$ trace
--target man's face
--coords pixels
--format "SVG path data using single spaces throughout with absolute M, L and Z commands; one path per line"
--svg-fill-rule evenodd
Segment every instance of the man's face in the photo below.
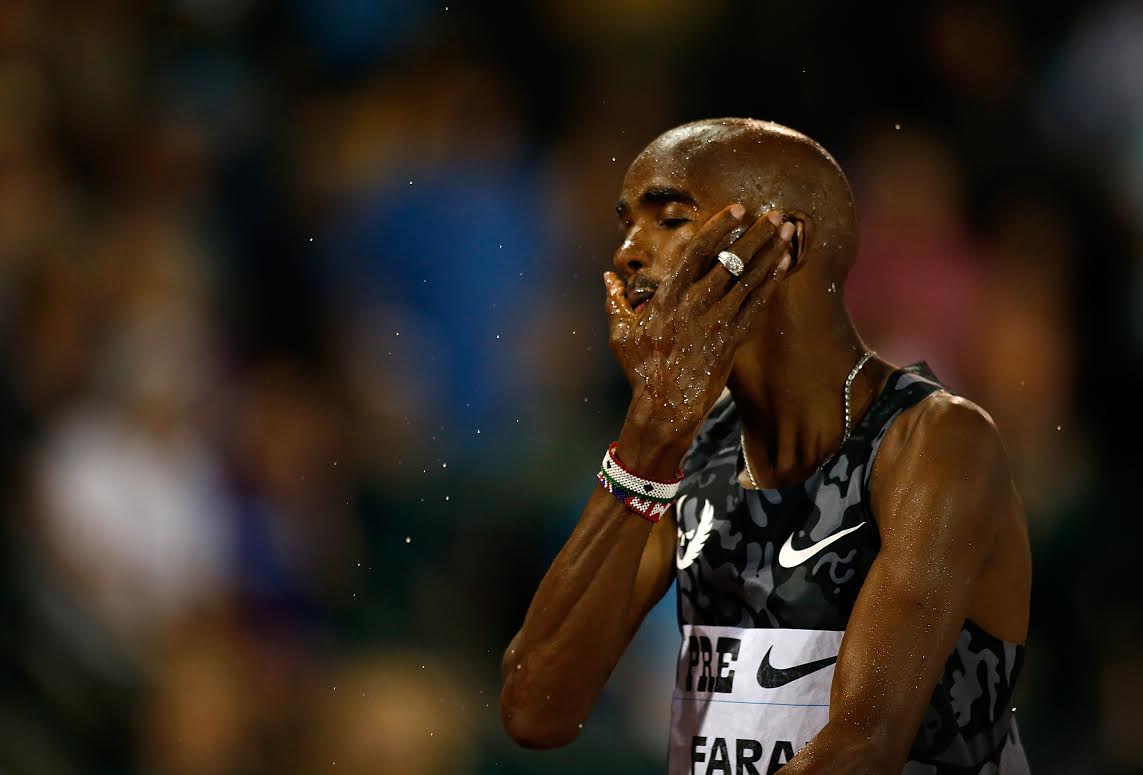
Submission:
M 699 153 L 687 148 L 652 145 L 633 161 L 625 176 L 617 209 L 622 240 L 613 260 L 619 274 L 626 282 L 628 300 L 637 313 L 664 278 L 674 271 L 682 255 L 682 247 L 705 222 L 726 206 L 738 202 L 748 208 L 744 226 L 785 200 L 789 177 L 777 163 L 761 174 L 748 170 L 732 145 L 714 149 L 708 146 Z M 798 212 L 796 245 L 800 245 L 805 229 L 805 217 Z
M 625 176 L 617 209 L 622 241 L 614 256 L 614 263 L 620 276 L 627 283 L 627 298 L 637 313 L 664 278 L 673 271 L 682 253 L 681 248 L 712 215 L 731 202 L 723 201 L 690 170 L 661 155 L 646 152 L 636 159 Z

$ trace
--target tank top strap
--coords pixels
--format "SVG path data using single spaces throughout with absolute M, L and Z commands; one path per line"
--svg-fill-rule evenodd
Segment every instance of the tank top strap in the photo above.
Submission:
M 861 419 L 848 440 L 847 445 L 866 452 L 857 456 L 867 461 L 863 474 L 863 485 L 867 494 L 874 461 L 881 442 L 892 423 L 900 413 L 912 407 L 936 391 L 947 390 L 924 360 L 900 368 L 891 374 L 882 390 Z

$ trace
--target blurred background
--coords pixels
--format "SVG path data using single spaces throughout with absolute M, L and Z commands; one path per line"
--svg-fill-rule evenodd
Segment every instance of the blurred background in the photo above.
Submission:
M 900 365 L 924 358 L 951 388 L 983 405 L 1000 425 L 1028 508 L 1035 561 L 1032 631 L 1017 713 L 1035 773 L 1143 773 L 1143 608 L 1138 601 L 1143 360 L 1143 7 L 1134 2 L 884 3 L 603 0 L 286 0 L 0 0 L 0 772 L 12 775 L 240 775 L 330 772 L 402 775 L 662 772 L 677 633 L 672 592 L 646 623 L 577 743 L 559 752 L 518 751 L 498 727 L 499 661 L 536 584 L 591 493 L 600 452 L 617 435 L 629 393 L 607 346 L 601 275 L 619 241 L 613 208 L 625 164 L 661 130 L 694 118 L 740 114 L 786 122 L 822 141 L 840 160 L 857 190 L 864 246 L 846 296 L 868 344 Z

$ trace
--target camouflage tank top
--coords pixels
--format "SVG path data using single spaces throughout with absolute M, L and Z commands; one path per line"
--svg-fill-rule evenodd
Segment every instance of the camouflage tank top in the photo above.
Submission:
M 755 775 L 775 772 L 826 725 L 834 664 L 856 598 L 880 546 L 876 517 L 870 506 L 870 476 L 879 446 L 891 424 L 903 412 L 944 387 L 923 362 L 896 370 L 838 451 L 804 483 L 777 489 L 746 490 L 737 479 L 743 467 L 739 417 L 729 393 L 716 404 L 683 461 L 684 478 L 677 500 L 677 608 L 682 639 L 672 711 L 668 772 Z M 967 619 L 933 693 L 903 773 L 910 775 L 1014 775 L 1028 772 L 1011 705 L 1012 693 L 1023 662 L 1024 647 L 992 636 Z

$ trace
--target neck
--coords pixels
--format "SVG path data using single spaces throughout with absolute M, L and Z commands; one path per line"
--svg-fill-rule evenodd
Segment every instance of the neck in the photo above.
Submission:
M 756 320 L 750 338 L 739 347 L 728 384 L 741 418 L 751 470 L 760 487 L 770 487 L 803 480 L 840 447 L 844 434 L 843 391 L 846 378 L 866 350 L 837 292 L 823 304 L 799 304 L 795 312 L 788 288 L 772 297 L 770 307 Z M 891 366 L 872 357 L 851 384 L 851 431 L 879 389 Z

